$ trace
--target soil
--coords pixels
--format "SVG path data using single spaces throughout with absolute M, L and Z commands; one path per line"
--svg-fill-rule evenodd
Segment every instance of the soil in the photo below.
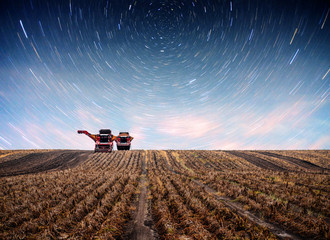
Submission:
M 147 184 L 145 164 L 145 159 L 143 159 L 142 162 L 142 173 L 139 185 L 140 185 L 140 192 L 139 199 L 137 203 L 137 208 L 133 222 L 130 223 L 127 231 L 130 232 L 128 239 L 137 240 L 151 240 L 155 239 L 154 236 L 153 229 L 152 231 L 151 227 L 153 224 L 152 219 L 150 213 L 148 213 L 148 199 L 147 201 L 148 195 Z
M 0 177 L 13 176 L 25 174 L 38 173 L 53 170 L 63 170 L 69 168 L 74 168 L 87 159 L 90 154 L 92 154 L 92 151 L 65 150 L 53 150 L 55 151 L 43 152 L 36 152 L 32 153 L 16 158 L 12 158 L 6 161 L 0 163 Z
M 224 203 L 224 205 L 231 209 L 235 211 L 240 215 L 247 218 L 248 219 L 252 222 L 260 226 L 266 227 L 267 228 L 275 235 L 281 239 L 287 239 L 300 240 L 301 238 L 292 233 L 290 233 L 279 227 L 273 224 L 267 222 L 259 218 L 253 214 L 249 211 L 243 209 L 243 208 L 240 204 L 233 202 L 230 198 L 222 196 L 216 195 L 216 191 L 204 184 L 197 180 L 191 180 L 198 185 L 203 187 L 205 191 L 215 196 L 215 198 Z
M 328 169 L 326 169 L 319 166 L 310 162 L 292 157 L 282 155 L 270 152 L 258 152 L 264 155 L 273 157 L 281 159 L 288 162 L 292 164 L 295 164 L 306 169 L 318 171 L 330 170 Z
M 256 224 L 267 228 L 276 236 L 281 239 L 287 239 L 300 240 L 301 238 L 292 233 L 288 232 L 281 228 L 273 224 L 267 222 L 259 218 L 249 211 L 243 209 L 241 205 L 233 202 L 230 198 L 217 195 L 215 190 L 202 183 L 198 180 L 195 179 L 191 181 L 198 185 L 203 187 L 205 191 L 215 196 L 218 200 L 223 202 L 226 206 L 236 212 L 240 215 L 247 218 L 252 222 Z M 248 161 L 260 167 L 262 166 L 263 168 L 270 169 L 275 170 L 273 169 L 280 170 L 278 169 L 285 170 L 280 167 L 269 162 L 265 163 L 260 163 L 259 161 L 266 161 L 256 157 L 245 154 L 241 152 L 233 151 L 228 152 L 238 157 L 242 157 Z M 168 170 L 176 174 L 180 174 L 172 170 L 172 168 L 167 164 L 166 165 Z M 165 158 L 168 158 L 167 153 Z
M 25 174 L 33 174 L 65 169 L 74 168 L 85 162 L 94 153 L 92 151 L 70 150 L 53 150 L 51 151 L 37 151 L 13 153 L 5 153 L 9 156 L 2 156 L 0 163 L 0 177 L 14 176 Z M 142 170 L 138 187 L 139 191 L 135 205 L 136 209 L 133 214 L 133 219 L 128 224 L 126 228 L 124 239 L 141 239 L 145 240 L 158 239 L 157 233 L 154 229 L 154 224 L 151 213 L 151 201 L 148 197 L 149 190 L 148 185 L 148 169 L 146 169 L 146 161 L 150 161 L 152 151 L 146 151 L 146 157 L 139 158 L 142 160 L 141 169 Z M 253 223 L 267 228 L 280 239 L 291 239 L 298 240 L 302 238 L 290 232 L 286 231 L 284 226 L 278 226 L 268 222 L 258 217 L 258 214 L 245 210 L 241 204 L 234 202 L 232 198 L 217 195 L 216 191 L 203 183 L 197 178 L 190 181 L 202 187 L 206 192 L 212 195 L 219 201 L 220 201 L 227 207 L 238 214 L 246 218 Z M 254 165 L 267 170 L 285 171 L 287 170 L 269 161 L 248 154 L 243 151 L 225 151 L 228 153 L 246 160 Z M 327 169 L 303 160 L 274 153 L 268 152 L 261 152 L 257 152 L 265 155 L 282 159 L 290 163 L 295 164 L 304 168 L 317 171 L 323 171 Z M 166 151 L 161 151 L 162 154 L 165 158 L 165 165 L 168 170 L 175 174 L 183 174 L 174 170 L 169 163 L 173 156 Z M 105 159 L 106 155 L 98 154 L 97 158 Z M 122 158 L 126 159 L 125 155 L 129 152 L 121 153 Z M 324 190 L 320 185 L 317 189 Z M 119 160 L 116 169 L 121 162 Z M 116 158 L 114 154 L 111 159 Z M 110 155 L 109 156 L 107 164 L 109 163 Z M 190 179 L 189 175 L 184 175 Z M 211 168 L 216 166 L 210 165 Z
M 238 157 L 242 158 L 251 163 L 257 166 L 268 170 L 282 171 L 286 170 L 281 167 L 275 164 L 263 159 L 259 158 L 255 156 L 252 156 L 242 152 L 236 151 L 226 151 L 226 152 Z

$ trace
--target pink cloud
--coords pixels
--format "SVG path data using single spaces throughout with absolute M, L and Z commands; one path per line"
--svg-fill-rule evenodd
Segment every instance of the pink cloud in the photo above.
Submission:
M 244 122 L 242 125 L 245 131 L 245 135 L 248 137 L 256 135 L 263 135 L 271 132 L 278 131 L 284 131 L 282 130 L 293 128 L 298 126 L 304 118 L 304 113 L 306 106 L 305 102 L 299 101 L 292 106 L 282 105 L 278 107 L 263 117 L 258 117 L 256 116 L 251 119 L 258 119 L 253 122 Z
M 160 122 L 157 128 L 158 131 L 169 135 L 176 136 L 180 136 L 187 137 L 195 139 L 205 136 L 208 134 L 213 134 L 214 131 L 219 132 L 220 124 L 207 119 L 205 117 L 201 117 L 197 116 L 188 115 L 186 116 L 178 116 L 166 119 Z
M 136 149 L 145 148 L 146 144 L 147 145 L 145 141 L 147 137 L 146 136 L 144 133 L 146 131 L 143 128 L 143 127 L 135 125 L 131 128 L 130 128 L 129 132 L 132 137 L 134 137 L 133 141 L 132 142 L 132 149 Z
M 322 149 L 326 148 L 327 144 L 330 142 L 330 138 L 329 136 L 325 136 L 323 137 L 318 140 L 313 144 L 308 148 L 310 149 Z
M 242 148 L 242 143 L 235 141 L 228 140 L 225 140 L 221 141 L 216 141 L 212 143 L 211 142 L 210 149 L 212 149 L 230 150 Z
M 130 132 L 129 132 L 131 136 L 140 140 L 145 140 L 146 138 L 145 134 L 144 133 L 143 127 L 135 126 L 133 126 L 130 130 Z

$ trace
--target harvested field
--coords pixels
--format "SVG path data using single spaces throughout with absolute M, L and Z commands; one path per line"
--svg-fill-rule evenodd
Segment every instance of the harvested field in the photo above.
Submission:
M 26 150 L 24 151 L 0 151 L 0 239 L 329 239 L 330 193 L 329 163 L 330 159 L 330 151 L 203 151 L 199 150 L 181 151 L 172 150 L 160 151 L 153 150 L 115 151 L 111 153 L 93 153 L 89 151 L 63 150 Z

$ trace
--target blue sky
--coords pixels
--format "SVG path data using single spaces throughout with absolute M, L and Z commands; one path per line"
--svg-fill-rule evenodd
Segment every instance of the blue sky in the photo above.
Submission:
M 132 149 L 330 149 L 329 106 L 330 52 L 329 5 L 327 1 L 229 1 L 32 1 L 1 2 L 0 60 L 0 149 L 54 148 L 67 149 L 93 149 L 94 143 L 85 136 L 76 134 L 77 129 L 84 129 L 96 134 L 100 128 L 110 128 L 114 134 L 128 130 L 134 138 Z

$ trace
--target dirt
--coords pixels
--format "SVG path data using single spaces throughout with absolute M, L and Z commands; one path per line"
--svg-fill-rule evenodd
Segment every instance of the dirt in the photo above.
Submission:
M 200 186 L 202 186 L 205 191 L 213 195 L 214 195 L 215 198 L 224 203 L 224 205 L 231 209 L 235 211 L 240 215 L 247 218 L 248 219 L 252 222 L 260 226 L 266 227 L 267 228 L 275 235 L 281 239 L 287 239 L 300 240 L 301 238 L 292 233 L 290 233 L 279 227 L 273 224 L 267 222 L 259 218 L 249 211 L 243 209 L 243 208 L 240 204 L 232 202 L 232 199 L 231 199 L 227 197 L 216 195 L 216 191 L 204 184 L 197 180 L 191 180 L 195 183 Z
M 4 161 L 0 162 L 0 177 L 12 176 L 33 173 L 39 173 L 58 170 L 62 170 L 76 167 L 88 159 L 93 151 L 63 150 L 51 150 L 53 151 L 18 153 L 10 153 L 10 155 L 3 157 Z M 151 151 L 146 151 L 146 158 L 140 158 L 142 162 L 141 168 L 142 170 L 138 188 L 140 192 L 135 194 L 138 195 L 135 205 L 136 209 L 134 212 L 133 219 L 128 225 L 124 239 L 146 239 L 144 240 L 158 239 L 157 233 L 154 229 L 154 224 L 151 213 L 150 206 L 151 200 L 148 199 L 148 194 L 150 190 L 148 187 L 148 171 L 146 168 L 146 161 L 150 160 Z M 217 200 L 222 202 L 228 208 L 257 225 L 268 228 L 276 236 L 281 239 L 292 239 L 297 240 L 302 238 L 290 232 L 286 231 L 284 226 L 281 227 L 263 220 L 255 213 L 245 210 L 242 205 L 227 197 L 217 195 L 216 191 L 204 184 L 199 179 L 194 179 L 192 182 L 202 187 L 208 193 L 213 195 Z M 286 170 L 272 162 L 248 154 L 242 151 L 225 151 L 231 154 L 244 159 L 253 164 L 264 169 L 271 170 L 284 171 Z M 278 154 L 266 152 L 259 152 L 265 155 L 279 158 L 303 167 L 314 170 L 321 170 L 325 169 L 314 164 L 303 160 L 284 156 Z M 170 152 L 164 150 L 162 154 L 165 158 L 165 167 L 174 174 L 183 175 L 188 178 L 189 176 L 177 171 L 173 170 L 169 160 L 173 158 Z
M 328 170 L 330 169 L 326 169 L 319 166 L 310 162 L 296 158 L 282 155 L 270 152 L 257 152 L 264 155 L 273 157 L 281 159 L 289 163 L 294 164 L 309 170 L 322 171 Z
M 150 212 L 148 215 L 148 202 L 147 198 L 148 198 L 147 182 L 145 164 L 145 159 L 143 159 L 142 162 L 142 173 L 139 185 L 140 185 L 140 192 L 139 199 L 137 203 L 137 210 L 136 210 L 133 222 L 129 224 L 131 229 L 130 229 L 126 231 L 130 232 L 128 239 L 137 240 L 151 240 L 155 239 L 154 236 L 153 229 L 152 231 L 151 227 L 153 224 L 150 214 Z
M 286 170 L 285 169 L 275 164 L 263 159 L 253 156 L 247 154 L 239 151 L 226 151 L 226 152 L 238 157 L 242 158 L 251 163 L 257 166 L 268 170 L 282 171 Z
M 292 233 L 290 233 L 279 227 L 273 224 L 267 222 L 259 218 L 249 211 L 243 209 L 243 208 L 240 204 L 232 202 L 232 199 L 231 199 L 227 197 L 216 195 L 216 191 L 213 189 L 202 183 L 198 180 L 195 179 L 191 181 L 200 186 L 202 186 L 205 191 L 213 195 L 214 195 L 215 198 L 224 203 L 224 205 L 236 212 L 240 215 L 247 218 L 247 219 L 256 224 L 267 228 L 275 235 L 281 239 L 287 239 L 300 240 L 301 238 Z M 239 154 L 235 154 L 233 155 L 241 157 L 244 156 L 248 156 L 251 161 L 251 156 L 247 155 L 240 152 L 234 152 Z M 167 163 L 166 165 L 168 169 L 168 170 L 176 174 L 181 174 L 174 171 L 173 170 Z M 270 164 L 270 166 L 263 165 L 264 169 L 266 167 L 270 168 L 271 165 L 272 171 L 274 167 L 276 170 L 277 165 L 272 166 L 270 162 Z M 235 151 L 230 151 L 231 154 Z M 166 158 L 168 158 L 168 156 L 166 153 Z M 257 162 L 256 162 L 252 164 L 257 164 Z
M 63 150 L 53 150 L 55 151 L 43 152 L 36 152 L 21 156 L 17 158 L 12 158 L 16 155 L 11 155 L 12 159 L 0 163 L 0 177 L 10 176 L 14 176 L 24 174 L 38 173 L 53 170 L 63 170 L 69 168 L 74 168 L 87 159 L 92 152 L 90 151 Z

